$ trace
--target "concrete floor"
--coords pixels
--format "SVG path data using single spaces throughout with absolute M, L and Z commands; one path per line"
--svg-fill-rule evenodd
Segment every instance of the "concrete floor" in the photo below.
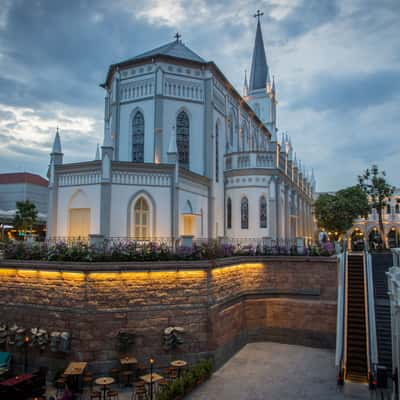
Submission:
M 342 393 L 337 391 L 336 384 L 336 373 L 334 365 L 334 351 L 292 345 L 288 345 L 269 342 L 248 344 L 211 377 L 211 379 L 198 388 L 189 396 L 187 400 L 280 400 L 293 399 L 297 400 L 312 399 L 324 400 L 345 399 L 369 399 L 370 395 L 366 385 L 347 383 L 343 389 Z
M 371 397 L 366 385 L 347 383 L 342 392 L 338 392 L 336 386 L 336 371 L 334 365 L 334 351 L 268 342 L 248 344 L 231 359 L 208 380 L 188 396 L 185 400 L 302 400 L 310 399 L 321 400 L 347 400 L 370 399 L 389 400 L 390 396 L 380 397 Z M 131 389 L 115 387 L 120 392 L 119 400 L 131 400 Z M 89 393 L 85 391 L 82 399 L 89 399 Z M 54 388 L 49 388 L 47 395 L 54 394 Z

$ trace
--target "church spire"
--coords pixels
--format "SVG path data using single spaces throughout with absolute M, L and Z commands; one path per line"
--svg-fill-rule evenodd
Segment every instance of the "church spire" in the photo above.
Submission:
M 257 25 L 256 34 L 252 60 L 251 70 L 250 77 L 250 91 L 261 89 L 265 89 L 267 85 L 268 69 L 263 40 L 260 23 L 260 17 L 264 14 L 257 10 L 257 13 L 253 16 L 258 18 Z
M 52 150 L 52 154 L 62 154 L 61 142 L 59 132 L 59 128 L 57 127 L 56 133 L 53 144 Z

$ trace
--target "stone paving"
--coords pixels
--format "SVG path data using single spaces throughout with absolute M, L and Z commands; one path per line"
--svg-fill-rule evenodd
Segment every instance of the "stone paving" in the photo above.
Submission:
M 327 400 L 355 400 L 371 398 L 367 386 L 353 383 L 347 383 L 341 392 L 337 391 L 336 382 L 336 373 L 334 365 L 334 351 L 268 342 L 248 344 L 231 359 L 206 382 L 198 388 L 184 400 L 304 400 L 308 399 Z M 115 387 L 120 392 L 119 400 L 131 400 L 131 389 Z M 389 395 L 382 397 L 378 396 L 372 398 L 390 400 Z M 81 399 L 89 399 L 89 393 L 85 392 Z M 55 392 L 51 387 L 47 394 L 49 395 Z
M 212 376 L 210 380 L 197 389 L 189 396 L 188 400 L 283 400 L 289 399 L 293 400 L 318 399 L 328 400 L 345 399 L 370 399 L 369 391 L 366 385 L 347 383 L 342 392 L 338 392 L 336 386 L 336 373 L 334 365 L 334 351 L 291 345 L 265 342 L 248 344 Z

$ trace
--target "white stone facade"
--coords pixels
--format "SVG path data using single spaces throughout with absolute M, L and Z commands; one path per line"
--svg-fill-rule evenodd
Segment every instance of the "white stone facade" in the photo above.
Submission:
M 262 90 L 247 90 L 244 97 L 240 96 L 213 62 L 205 62 L 178 40 L 124 62 L 110 66 L 104 86 L 105 93 L 104 141 L 100 159 L 83 163 L 63 164 L 61 148 L 58 137 L 51 155 L 48 237 L 58 237 L 97 234 L 107 237 L 121 237 L 178 238 L 183 235 L 191 235 L 197 238 L 250 238 L 293 239 L 297 237 L 312 238 L 313 226 L 311 211 L 315 181 L 314 177 L 306 176 L 304 168 L 297 162 L 289 139 L 285 137 L 278 144 L 276 124 L 276 88 L 269 84 Z

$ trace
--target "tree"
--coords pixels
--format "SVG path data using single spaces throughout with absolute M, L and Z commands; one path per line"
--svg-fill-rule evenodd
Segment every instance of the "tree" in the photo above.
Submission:
M 13 224 L 15 228 L 24 232 L 28 231 L 32 232 L 33 225 L 37 222 L 37 215 L 38 213 L 35 204 L 28 200 L 26 201 L 16 201 L 16 214 L 14 218 Z
M 393 195 L 395 188 L 388 183 L 386 179 L 386 175 L 385 171 L 380 171 L 377 165 L 372 165 L 371 169 L 366 169 L 364 173 L 358 177 L 360 186 L 367 196 L 369 201 L 370 207 L 375 209 L 378 215 L 379 224 L 379 228 L 384 248 L 386 244 L 383 221 L 383 212 L 387 204 L 388 199 Z
M 366 216 L 370 208 L 366 194 L 359 186 L 353 186 L 339 191 L 335 194 L 321 194 L 314 204 L 318 227 L 334 233 L 336 240 L 340 234 L 344 234 L 353 224 L 355 219 L 361 216 Z

